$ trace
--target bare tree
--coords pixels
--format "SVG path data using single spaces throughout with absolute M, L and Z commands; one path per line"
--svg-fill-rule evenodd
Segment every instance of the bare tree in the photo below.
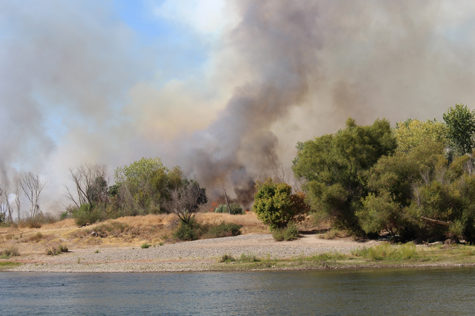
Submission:
M 5 188 L 0 188 L 0 211 L 3 215 L 4 221 L 9 222 L 13 222 L 13 210 L 9 200 L 9 194 L 7 189 Z
M 44 187 L 44 185 L 40 180 L 38 175 L 37 175 L 30 172 L 23 174 L 20 180 L 20 186 L 25 196 L 30 203 L 30 216 L 35 217 L 40 214 L 39 198 L 42 191 Z
M 198 210 L 199 205 L 207 202 L 206 194 L 205 193 L 205 189 L 200 188 L 199 184 L 195 181 L 191 181 L 183 185 L 172 190 L 170 196 L 170 200 L 166 204 L 169 211 L 176 214 L 183 223 L 189 224 L 192 218 L 194 213 Z
M 88 204 L 91 209 L 97 202 L 104 202 L 107 198 L 107 183 L 105 179 L 105 167 L 98 165 L 83 165 L 74 170 L 70 170 L 70 172 L 74 185 L 73 193 L 67 186 L 67 196 L 78 208 L 82 205 Z
M 16 181 L 15 190 L 15 204 L 17 212 L 17 219 L 19 223 L 21 219 L 21 208 L 20 189 L 20 180 L 18 180 Z

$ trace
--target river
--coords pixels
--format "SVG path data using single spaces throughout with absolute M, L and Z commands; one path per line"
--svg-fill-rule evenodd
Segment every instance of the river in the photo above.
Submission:
M 6 272 L 0 273 L 0 315 L 146 315 L 150 314 L 173 315 L 379 315 L 473 315 L 475 311 L 475 269 L 453 269 L 449 270 L 390 270 L 351 272 L 323 272 L 319 271 L 226 273 L 100 273 L 93 274 L 33 273 L 22 273 Z

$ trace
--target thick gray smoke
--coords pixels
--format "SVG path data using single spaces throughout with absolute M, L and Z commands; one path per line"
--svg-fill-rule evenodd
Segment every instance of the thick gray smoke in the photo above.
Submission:
M 0 57 L 0 173 L 4 178 L 14 171 L 30 170 L 44 174 L 51 199 L 61 192 L 70 167 L 86 162 L 106 164 L 113 168 L 144 156 L 160 156 L 168 166 L 178 164 L 204 184 L 210 193 L 221 194 L 224 187 L 230 195 L 246 200 L 255 180 L 289 173 L 296 142 L 337 130 L 350 115 L 363 125 L 383 116 L 394 122 L 412 117 L 422 119 L 440 118 L 447 107 L 456 103 L 475 104 L 475 23 L 475 5 L 470 1 L 349 1 L 282 0 L 236 1 L 228 7 L 239 16 L 238 25 L 222 36 L 221 45 L 210 55 L 215 66 L 204 78 L 179 81 L 157 88 L 153 81 L 154 69 L 152 56 L 158 49 L 138 48 L 134 31 L 128 28 L 114 14 L 112 3 L 91 1 L 0 1 L 0 31 Z M 216 97 L 209 91 L 231 91 L 227 96 Z M 56 139 L 62 127 L 65 133 Z
M 463 12 L 455 10 L 446 12 L 448 2 L 380 1 L 238 1 L 242 21 L 230 36 L 232 44 L 252 70 L 251 79 L 236 89 L 225 109 L 208 129 L 195 135 L 186 145 L 190 149 L 185 162 L 197 177 L 214 188 L 233 187 L 237 196 L 259 178 L 277 176 L 282 165 L 287 169 L 295 152 L 295 142 L 326 132 L 334 132 L 350 115 L 362 123 L 369 123 L 379 117 L 388 117 L 394 121 L 414 117 L 425 119 L 440 117 L 447 107 L 457 102 L 473 103 L 474 92 L 466 82 L 474 83 L 474 57 L 466 53 L 467 48 L 473 52 L 473 45 L 464 41 L 466 34 L 456 34 L 452 38 L 447 33 L 456 31 L 455 21 Z M 473 33 L 473 23 L 463 31 Z

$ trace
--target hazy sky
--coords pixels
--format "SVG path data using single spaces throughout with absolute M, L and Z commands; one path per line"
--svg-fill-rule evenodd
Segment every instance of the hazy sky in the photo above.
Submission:
M 448 106 L 462 102 L 473 108 L 475 92 L 475 1 L 284 1 L 164 0 L 110 1 L 0 0 L 0 182 L 7 183 L 16 173 L 30 170 L 40 174 L 46 183 L 44 201 L 46 210 L 59 210 L 64 207 L 63 192 L 68 180 L 68 170 L 86 162 L 107 165 L 111 175 L 114 168 L 142 157 L 161 157 L 167 166 L 180 165 L 190 174 L 210 186 L 228 186 L 242 188 L 251 179 L 271 173 L 276 168 L 288 168 L 295 153 L 295 142 L 338 130 L 349 115 L 364 125 L 385 116 L 393 123 L 410 117 L 422 119 L 440 118 Z

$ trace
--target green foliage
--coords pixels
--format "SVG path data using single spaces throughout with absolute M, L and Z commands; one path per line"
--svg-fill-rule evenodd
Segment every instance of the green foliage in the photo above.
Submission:
M 363 229 L 366 233 L 377 234 L 384 231 L 403 240 L 408 240 L 416 238 L 422 240 L 441 240 L 448 238 L 472 240 L 473 225 L 469 224 L 475 216 L 475 189 L 471 188 L 474 178 L 471 174 L 473 163 L 472 158 L 465 156 L 458 157 L 450 164 L 444 154 L 444 144 L 428 140 L 411 148 L 407 152 L 397 151 L 394 155 L 381 158 L 368 173 L 368 186 L 370 193 L 362 199 L 362 207 L 356 214 Z
M 357 126 L 353 120 L 349 118 L 346 128 L 332 135 L 325 135 L 306 142 L 297 144 L 298 152 L 293 164 L 294 173 L 297 177 L 306 181 L 304 188 L 307 194 L 308 201 L 313 211 L 323 212 L 332 219 L 336 226 L 358 232 L 360 228 L 355 213 L 361 206 L 361 198 L 367 195 L 367 170 L 373 166 L 381 156 L 393 153 L 396 147 L 396 140 L 393 134 L 388 121 L 384 120 L 377 120 L 370 126 Z
M 258 185 L 253 206 L 258 218 L 264 223 L 268 225 L 273 229 L 282 228 L 286 227 L 289 222 L 298 218 L 298 216 L 307 211 L 307 207 L 301 195 L 291 193 L 292 187 L 285 183 L 275 183 L 271 180 L 267 180 L 267 181 Z
M 126 215 L 132 215 L 152 213 L 159 213 L 164 211 L 163 205 L 171 199 L 171 191 L 183 186 L 187 180 L 183 178 L 182 172 L 178 167 L 168 170 L 158 158 L 143 158 L 121 168 L 116 169 L 115 174 L 116 184 L 109 188 L 109 195 L 114 197 L 115 206 L 125 212 L 130 212 Z
M 61 211 L 60 218 L 58 219 L 63 220 L 71 217 L 71 213 L 67 210 L 62 212 Z
M 75 220 L 75 222 L 78 226 L 82 227 L 83 226 L 89 225 L 102 220 L 105 218 L 103 210 L 99 207 L 91 208 L 89 204 L 84 204 L 77 208 L 73 209 L 72 212 L 72 216 Z
M 289 241 L 293 240 L 298 239 L 299 235 L 299 232 L 297 226 L 293 223 L 292 222 L 287 225 L 287 227 L 282 228 L 278 228 L 272 229 L 272 235 L 275 241 Z
M 146 249 L 152 246 L 148 243 L 143 243 L 141 246 L 142 249 Z
M 231 255 L 226 254 L 222 256 L 219 262 L 224 263 L 228 263 L 236 261 L 236 259 Z
M 176 239 L 184 241 L 189 241 L 199 239 L 203 232 L 202 226 L 200 225 L 192 218 L 188 223 L 181 221 L 180 222 L 178 229 L 175 231 L 174 236 Z
M 409 119 L 402 123 L 398 123 L 394 132 L 397 142 L 397 151 L 407 152 L 421 144 L 429 142 L 441 143 L 444 147 L 448 144 L 447 133 L 447 128 L 445 124 L 434 120 L 424 122 L 413 119 Z
M 223 222 L 217 225 L 200 225 L 193 217 L 192 220 L 188 223 L 181 221 L 177 230 L 175 231 L 174 236 L 176 239 L 185 241 L 194 240 L 202 238 L 215 238 L 235 236 L 242 234 L 240 230 L 242 225 L 231 223 L 225 223 Z
M 220 259 L 219 262 L 224 263 L 238 262 L 239 263 L 253 263 L 262 261 L 255 256 L 253 255 L 248 255 L 243 253 L 239 258 L 240 259 L 237 259 L 231 255 L 227 254 L 223 255 Z
M 214 238 L 227 237 L 240 235 L 241 233 L 240 229 L 242 228 L 242 225 L 240 225 L 232 223 L 225 223 L 223 222 L 217 225 L 206 225 L 204 228 L 205 231 L 204 236 L 206 238 Z
M 451 107 L 442 117 L 447 125 L 448 131 L 448 137 L 454 150 L 461 155 L 468 153 L 472 153 L 472 151 L 475 146 L 475 111 L 470 111 L 466 105 L 457 104 L 455 107 Z
M 369 248 L 364 248 L 353 251 L 352 254 L 355 256 L 378 261 L 384 260 L 391 261 L 396 261 L 416 259 L 419 257 L 415 244 L 411 242 L 402 245 L 394 246 L 387 243 L 383 243 L 379 245 Z
M 239 262 L 248 263 L 259 262 L 260 260 L 255 255 L 245 254 L 243 252 L 239 258 Z
M 141 159 L 121 168 L 116 169 L 115 174 L 116 185 L 126 188 L 132 197 L 136 207 L 139 213 L 158 206 L 161 198 L 162 187 L 167 180 L 167 170 L 160 160 L 157 158 L 143 158 Z
M 241 206 L 239 204 L 235 203 L 231 203 L 229 206 L 229 210 L 227 204 L 221 204 L 215 209 L 215 213 L 228 213 L 232 215 L 241 215 L 243 214 L 243 210 Z
M 415 186 L 428 182 L 437 175 L 438 169 L 446 163 L 443 153 L 443 144 L 428 141 L 411 148 L 408 152 L 398 151 L 393 156 L 383 156 L 378 161 L 368 172 L 368 188 L 370 192 L 367 196 L 362 198 L 362 208 L 356 212 L 362 229 L 367 233 L 377 234 L 383 230 L 394 236 L 398 236 L 403 239 L 415 238 L 418 230 L 416 219 L 410 211 L 413 200 Z

